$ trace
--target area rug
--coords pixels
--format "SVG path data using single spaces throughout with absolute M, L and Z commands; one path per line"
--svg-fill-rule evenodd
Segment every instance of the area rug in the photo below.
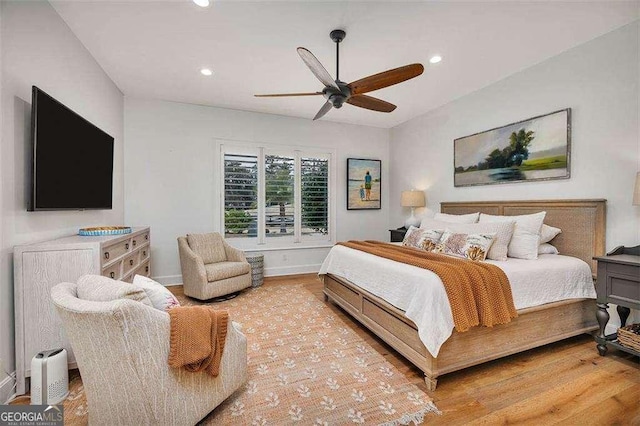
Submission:
M 437 409 L 426 394 L 414 385 L 355 333 L 329 308 L 301 285 L 281 284 L 269 284 L 243 293 L 240 297 L 212 305 L 229 311 L 233 321 L 240 323 L 248 341 L 248 380 L 245 387 L 231 396 L 204 420 L 203 424 L 283 425 L 287 424 L 324 425 L 367 424 L 402 425 L 423 423 L 426 413 L 438 413 Z M 185 305 L 198 303 L 186 298 L 181 303 Z
M 200 423 L 211 425 L 343 425 L 347 424 L 396 425 L 421 424 L 426 415 L 440 414 L 429 397 L 387 361 L 352 330 L 329 308 L 301 285 L 281 284 L 270 284 L 247 290 L 234 299 L 209 305 L 218 309 L 227 309 L 233 321 L 239 323 L 248 341 L 248 382 Z M 81 379 L 77 374 L 72 374 L 70 386 L 71 393 L 65 402 L 65 425 L 86 425 L 88 421 L 88 409 Z M 203 304 L 196 300 L 180 297 L 181 305 Z

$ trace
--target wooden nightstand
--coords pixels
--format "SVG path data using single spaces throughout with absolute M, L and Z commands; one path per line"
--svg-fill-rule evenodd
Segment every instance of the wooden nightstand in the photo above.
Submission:
M 617 305 L 617 311 L 621 322 L 621 326 L 625 326 L 631 309 L 640 309 L 640 246 L 629 248 L 620 246 L 605 256 L 593 257 L 598 261 L 596 286 L 597 296 L 597 310 L 596 315 L 599 325 L 599 331 L 595 338 L 598 351 L 602 357 L 607 353 L 607 345 L 640 357 L 640 352 L 620 344 L 617 339 L 617 333 L 605 336 L 605 329 L 610 317 L 607 311 L 608 303 L 613 303 Z
M 407 228 L 403 227 L 401 227 L 402 228 L 388 230 L 390 231 L 390 241 L 393 242 L 402 242 L 407 231 Z

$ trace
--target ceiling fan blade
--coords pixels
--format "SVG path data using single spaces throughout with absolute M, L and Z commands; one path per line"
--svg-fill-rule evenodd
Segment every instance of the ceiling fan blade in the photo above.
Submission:
M 418 76 L 422 74 L 424 70 L 423 65 L 417 63 L 415 64 L 408 65 L 369 76 L 348 84 L 352 95 L 355 95 L 369 92 L 377 90 L 400 83 Z
M 313 54 L 307 49 L 302 47 L 297 48 L 298 53 L 302 59 L 315 76 L 326 86 L 330 86 L 336 89 L 340 90 L 338 86 L 328 72 Z
M 363 108 L 376 111 L 389 113 L 396 109 L 396 105 L 390 103 L 377 98 L 365 95 L 354 95 L 349 98 L 346 102 L 352 105 Z
M 314 121 L 324 116 L 333 106 L 330 102 L 327 101 L 321 108 L 313 119 Z
M 311 92 L 307 93 L 297 93 L 277 94 L 259 94 L 253 96 L 255 97 L 279 97 L 300 96 L 306 96 L 323 95 L 323 93 L 321 92 Z

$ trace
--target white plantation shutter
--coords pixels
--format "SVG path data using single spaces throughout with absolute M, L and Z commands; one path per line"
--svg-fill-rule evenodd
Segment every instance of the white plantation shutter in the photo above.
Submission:
M 301 234 L 303 237 L 317 235 L 328 235 L 329 231 L 329 219 L 328 215 L 329 195 L 329 163 L 328 159 L 305 157 L 300 158 L 301 192 Z
M 294 157 L 274 155 L 265 155 L 264 160 L 265 166 L 265 215 L 264 219 L 266 238 L 289 236 L 293 236 L 295 225 L 295 161 Z
M 254 155 L 242 155 L 224 154 L 224 225 L 226 238 L 249 237 L 257 237 L 258 176 L 258 157 Z
M 299 243 L 323 246 L 333 241 L 335 224 L 332 214 L 335 204 L 331 199 L 333 195 L 332 154 L 312 151 L 303 151 L 278 145 L 270 148 L 253 145 L 221 145 L 223 224 L 226 238 L 236 238 L 237 246 L 247 249 L 258 248 L 263 245 L 275 248 L 292 248 Z

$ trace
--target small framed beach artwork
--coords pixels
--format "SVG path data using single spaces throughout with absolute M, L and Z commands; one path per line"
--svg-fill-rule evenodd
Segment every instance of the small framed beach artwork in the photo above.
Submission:
M 571 108 L 557 111 L 454 140 L 454 186 L 459 187 L 494 184 L 537 181 L 570 178 L 570 172 Z
M 347 158 L 347 210 L 362 210 L 381 209 L 381 160 Z

